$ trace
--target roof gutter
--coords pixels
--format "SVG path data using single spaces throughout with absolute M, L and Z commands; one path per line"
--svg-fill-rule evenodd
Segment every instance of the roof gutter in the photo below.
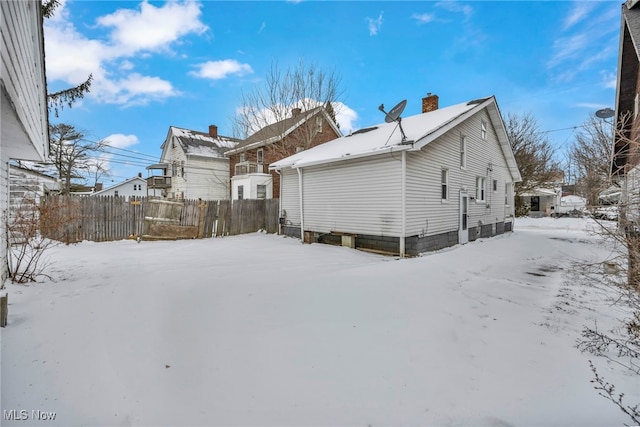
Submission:
M 404 152 L 412 149 L 414 145 L 395 145 L 388 148 L 389 149 L 380 150 L 373 152 L 368 152 L 345 156 L 338 158 L 308 162 L 298 165 L 295 163 L 288 165 L 279 165 L 274 167 L 271 164 L 269 168 L 271 170 L 280 169 L 288 167 L 295 169 L 312 166 L 334 163 L 348 160 L 374 156 L 393 153 L 396 152 Z

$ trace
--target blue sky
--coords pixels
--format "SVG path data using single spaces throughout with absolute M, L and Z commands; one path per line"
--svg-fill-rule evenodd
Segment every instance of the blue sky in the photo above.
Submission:
M 221 135 L 232 136 L 231 120 L 240 104 L 241 94 L 264 82 L 265 74 L 275 61 L 282 69 L 302 61 L 339 74 L 344 93 L 338 118 L 343 133 L 385 121 L 378 105 L 391 107 L 404 98 L 408 100 L 404 116 L 420 113 L 422 98 L 429 92 L 439 95 L 441 107 L 495 94 L 501 113 L 532 114 L 558 150 L 559 157 L 572 140 L 576 130 L 595 110 L 614 106 L 619 38 L 621 1 L 338 1 L 238 1 L 162 2 L 66 0 L 52 18 L 45 21 L 46 64 L 49 92 L 82 82 L 92 72 L 94 79 L 91 92 L 71 109 L 66 108 L 50 123 L 69 123 L 86 132 L 88 140 L 108 140 L 115 148 L 110 156 L 111 176 L 102 180 L 109 185 L 145 171 L 144 166 L 159 160 L 161 146 L 171 125 L 206 132 L 210 123 L 218 126 Z

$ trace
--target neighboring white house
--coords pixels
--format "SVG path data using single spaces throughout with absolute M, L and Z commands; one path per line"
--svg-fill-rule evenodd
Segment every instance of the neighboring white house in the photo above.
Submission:
M 423 113 L 387 123 L 381 123 L 288 157 L 269 166 L 281 173 L 281 220 L 285 234 L 303 237 L 306 241 L 343 242 L 352 246 L 413 255 L 513 230 L 514 186 L 521 178 L 496 101 L 493 96 L 438 109 L 438 97 L 430 94 L 423 101 Z
M 131 197 L 146 197 L 147 193 L 147 181 L 139 175 L 104 189 L 91 194 L 91 196 L 120 196 L 128 199 Z
M 0 222 L 4 225 L 8 208 L 9 159 L 44 161 L 49 154 L 48 120 L 44 58 L 43 19 L 40 0 L 21 0 L 19 1 L 0 1 L 0 48 L 1 64 L 0 77 L 1 99 L 0 112 L 1 116 L 0 155 Z M 0 234 L 0 280 L 4 281 L 7 276 L 7 234 L 3 230 Z
M 240 140 L 218 135 L 216 126 L 212 124 L 209 128 L 209 133 L 205 133 L 171 126 L 162 147 L 162 153 L 160 163 L 146 167 L 150 171 L 159 170 L 160 174 L 151 175 L 147 178 L 149 195 L 165 197 L 173 199 L 185 199 L 224 200 L 229 199 L 230 191 L 229 160 L 225 157 L 224 152 L 236 146 Z

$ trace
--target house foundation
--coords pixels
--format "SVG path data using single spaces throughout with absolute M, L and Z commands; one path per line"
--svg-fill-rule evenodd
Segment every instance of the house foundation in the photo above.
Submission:
M 310 231 L 305 231 L 305 243 L 322 243 L 359 249 L 370 250 L 383 253 L 394 254 L 400 254 L 400 245 L 399 238 L 395 236 L 381 236 L 358 234 L 332 233 L 321 233 Z M 405 253 L 409 256 L 416 256 L 422 253 L 446 248 L 458 244 L 458 230 L 434 235 L 424 236 L 416 235 L 405 238 Z M 480 238 L 491 237 L 513 231 L 512 222 L 499 222 L 491 224 L 485 224 L 469 228 L 469 241 L 474 241 Z M 301 238 L 300 227 L 283 226 L 283 234 L 292 237 Z

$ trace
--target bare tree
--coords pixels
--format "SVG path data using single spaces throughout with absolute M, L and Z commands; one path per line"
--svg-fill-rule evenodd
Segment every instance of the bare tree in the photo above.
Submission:
M 105 145 L 103 142 L 89 142 L 84 139 L 84 134 L 68 124 L 59 124 L 55 125 L 50 125 L 50 158 L 55 167 L 62 182 L 61 194 L 68 194 L 71 187 L 71 181 L 74 179 L 83 179 L 83 173 L 87 173 L 91 168 L 95 166 L 95 160 L 96 152 Z
M 505 125 L 512 149 L 523 180 L 515 185 L 515 194 L 516 212 L 521 211 L 522 201 L 522 194 L 541 186 L 547 185 L 557 180 L 560 172 L 560 165 L 554 158 L 554 149 L 541 131 L 535 118 L 530 114 L 521 115 L 509 113 Z
M 242 95 L 241 106 L 232 121 L 234 136 L 245 139 L 261 130 L 260 139 L 265 140 L 271 138 L 282 139 L 294 120 L 293 114 L 300 119 L 318 112 L 323 107 L 337 126 L 335 118 L 338 99 L 344 94 L 340 86 L 340 77 L 333 71 L 325 71 L 314 64 L 310 64 L 300 61 L 295 66 L 282 70 L 277 63 L 273 63 L 267 74 L 263 84 Z M 307 126 L 301 127 L 296 134 L 289 137 L 289 143 L 278 147 L 289 153 L 291 144 L 304 149 L 308 148 L 319 128 L 315 121 L 310 121 Z
M 592 114 L 576 134 L 575 139 L 569 151 L 569 160 L 575 175 L 576 191 L 587 199 L 588 205 L 593 206 L 598 205 L 598 197 L 610 184 L 611 158 L 612 125 Z

